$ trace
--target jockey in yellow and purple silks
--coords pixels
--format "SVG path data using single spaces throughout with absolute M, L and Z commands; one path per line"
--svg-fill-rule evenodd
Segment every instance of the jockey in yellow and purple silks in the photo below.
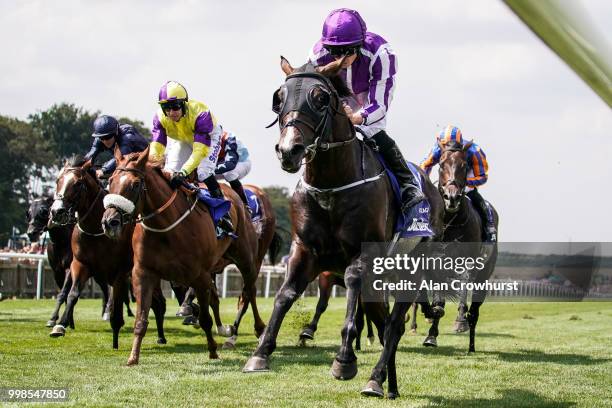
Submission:
M 186 89 L 180 83 L 173 81 L 167 81 L 160 90 L 158 101 L 160 106 L 153 120 L 152 138 L 150 146 L 150 157 L 161 159 L 166 153 L 166 168 L 174 173 L 169 184 L 175 189 L 184 183 L 186 177 L 196 170 L 197 180 L 205 182 L 212 197 L 217 198 L 224 198 L 214 174 L 218 155 L 221 148 L 220 141 L 222 129 L 213 114 L 204 103 L 189 99 Z M 228 213 L 220 221 L 219 226 L 227 231 L 234 230 Z
M 487 204 L 478 191 L 478 187 L 484 185 L 488 179 L 488 163 L 484 151 L 475 143 L 471 141 L 471 145 L 466 152 L 466 158 L 468 167 L 467 180 L 467 195 L 473 203 L 483 222 L 486 242 L 492 242 L 496 241 L 496 230 L 490 210 Z M 448 124 L 437 136 L 436 143 L 426 158 L 420 165 L 428 175 L 434 166 L 439 163 L 442 152 L 441 146 L 455 144 L 463 146 L 463 142 L 462 134 L 459 128 Z

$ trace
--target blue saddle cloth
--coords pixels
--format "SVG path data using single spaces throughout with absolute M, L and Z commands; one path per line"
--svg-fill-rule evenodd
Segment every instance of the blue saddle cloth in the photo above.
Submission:
M 408 214 L 404 214 L 399 210 L 395 226 L 395 232 L 400 232 L 400 238 L 424 237 L 433 236 L 434 234 L 430 226 L 430 206 L 428 200 L 424 200 L 415 206 L 413 206 Z M 384 167 L 393 189 L 398 210 L 401 209 L 402 204 L 399 184 L 396 177 L 389 168 L 380 154 L 377 154 L 379 160 Z M 418 171 L 416 166 L 412 163 L 408 162 L 408 167 L 415 177 L 419 189 L 423 191 L 424 180 L 422 174 Z
M 262 207 L 258 197 L 254 192 L 244 187 L 244 190 L 247 200 L 249 206 L 251 210 L 251 221 L 254 222 L 259 221 L 263 215 L 262 211 Z
M 228 213 L 231 207 L 231 203 L 229 200 L 214 198 L 212 197 L 207 189 L 199 188 L 198 187 L 197 198 L 207 206 L 216 227 L 219 221 L 224 215 Z

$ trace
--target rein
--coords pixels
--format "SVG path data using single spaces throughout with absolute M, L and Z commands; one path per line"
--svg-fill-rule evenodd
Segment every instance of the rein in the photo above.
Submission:
M 152 218 L 160 214 L 171 206 L 176 199 L 177 198 L 179 189 L 175 189 L 169 199 L 160 207 L 149 214 L 139 216 L 135 218 L 126 213 L 124 209 L 115 207 L 121 214 L 121 224 L 124 225 L 131 223 L 135 224 L 140 223 L 145 230 L 162 233 L 167 232 L 173 229 L 185 219 L 194 209 L 198 201 L 196 197 L 189 209 L 178 218 L 174 223 L 167 227 L 162 229 L 147 226 L 144 221 Z M 145 183 L 145 172 L 135 168 L 117 167 L 116 170 L 135 173 L 141 180 L 141 188 L 137 196 L 137 200 L 139 199 L 142 193 L 147 191 Z M 195 194 L 193 192 L 184 187 L 180 188 L 186 192 L 187 196 Z

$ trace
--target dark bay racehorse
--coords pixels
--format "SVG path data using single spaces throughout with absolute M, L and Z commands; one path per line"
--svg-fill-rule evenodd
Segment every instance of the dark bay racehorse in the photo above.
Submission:
M 356 336 L 356 309 L 368 260 L 361 250 L 362 242 L 384 242 L 392 240 L 397 209 L 391 184 L 373 151 L 356 138 L 354 128 L 344 113 L 340 98 L 351 93 L 337 74 L 344 62 L 344 58 L 316 70 L 310 64 L 294 70 L 284 58 L 280 64 L 287 77 L 284 85 L 274 93 L 273 105 L 278 117 L 281 133 L 276 152 L 284 170 L 293 173 L 297 172 L 305 161 L 304 174 L 292 198 L 291 208 L 293 239 L 285 281 L 275 297 L 274 309 L 267 328 L 256 349 L 244 367 L 243 372 L 269 371 L 269 358 L 276 346 L 276 338 L 284 316 L 309 283 L 322 271 L 329 270 L 343 275 L 347 291 L 347 310 L 344 325 L 341 332 L 342 344 L 332 364 L 332 374 L 339 379 L 352 379 L 357 373 L 356 357 L 352 344 Z M 389 324 L 385 324 L 386 310 L 384 303 L 367 302 L 366 311 L 380 332 L 384 328 L 384 353 L 372 376 L 381 384 L 389 367 L 390 391 L 397 393 L 395 374 L 395 354 L 399 338 L 403 332 L 405 314 L 410 304 L 395 303 Z M 425 194 L 430 202 L 432 229 L 439 234 L 442 229 L 443 202 L 432 183 L 425 183 Z
M 483 269 L 475 269 L 461 276 L 463 281 L 479 283 L 483 282 L 491 276 L 494 270 L 497 257 L 497 244 L 487 243 L 483 245 L 484 229 L 481 218 L 469 199 L 466 195 L 467 179 L 467 158 L 466 154 L 472 143 L 467 141 L 464 145 L 459 144 L 439 145 L 442 151 L 439 164 L 439 174 L 438 189 L 444 200 L 445 208 L 443 242 L 459 243 L 461 255 L 475 258 L 483 254 L 487 260 Z M 470 331 L 469 352 L 475 352 L 475 331 L 479 316 L 479 309 L 486 296 L 486 290 L 477 290 L 472 292 L 472 302 L 468 311 L 467 302 L 467 290 L 461 290 L 460 295 L 458 313 L 455 323 L 455 332 Z M 436 338 L 438 334 L 438 318 L 434 320 L 424 345 L 437 345 Z M 496 228 L 498 224 L 498 215 L 494 208 L 489 204 L 492 212 Z
M 345 288 L 345 284 L 343 278 L 329 271 L 325 271 L 320 274 L 318 279 L 319 293 L 319 297 L 313 318 L 309 324 L 303 329 L 299 336 L 299 345 L 305 345 L 305 340 L 314 340 L 314 335 L 317 330 L 319 321 L 322 315 L 326 310 L 333 290 L 333 286 L 337 285 Z M 361 334 L 365 324 L 367 327 L 367 339 L 370 345 L 374 343 L 374 337 L 371 320 L 365 314 L 362 301 L 360 300 L 357 306 L 356 322 L 357 328 L 357 334 L 355 340 L 355 350 L 361 350 Z
M 212 218 L 206 206 L 198 200 L 193 193 L 183 189 L 173 190 L 169 184 L 169 175 L 162 171 L 163 163 L 157 162 L 148 163 L 149 148 L 140 153 L 133 153 L 124 157 L 116 150 L 117 167 L 110 181 L 109 190 L 112 195 L 108 200 L 103 222 L 106 234 L 112 237 L 120 236 L 123 225 L 137 221 L 132 239 L 132 246 L 134 253 L 134 265 L 132 269 L 132 279 L 137 305 L 132 351 L 127 365 L 138 364 L 142 340 L 146 332 L 153 288 L 159 284 L 160 279 L 170 280 L 194 288 L 200 305 L 199 322 L 206 335 L 210 358 L 218 358 L 217 347 L 212 331 L 212 322 L 209 309 L 213 272 L 228 260 L 237 265 L 243 276 L 242 306 L 238 313 L 240 318 L 244 315 L 247 305 L 251 304 L 255 319 L 255 331 L 260 334 L 265 326 L 259 315 L 255 301 L 256 291 L 255 283 L 258 273 L 255 260 L 258 250 L 256 237 L 240 198 L 228 186 L 222 185 L 224 194 L 232 203 L 230 214 L 238 239 L 227 237 L 217 240 Z
M 52 314 L 46 325 L 48 327 L 54 327 L 59 317 L 59 311 L 61 307 L 66 301 L 67 296 L 72 285 L 72 280 L 70 272 L 70 266 L 72 259 L 72 255 L 71 240 L 74 223 L 58 226 L 48 229 L 50 214 L 50 209 L 53 202 L 53 196 L 36 198 L 32 200 L 27 213 L 27 219 L 28 223 L 27 234 L 31 242 L 35 242 L 39 240 L 41 234 L 45 231 L 49 231 L 49 240 L 45 242 L 48 262 L 53 272 L 55 281 L 60 291 L 57 297 L 56 305 Z M 108 295 L 108 290 L 106 286 L 100 286 L 103 294 L 103 316 L 110 312 L 110 299 Z M 129 298 L 126 297 L 125 302 L 129 317 L 133 316 L 129 306 Z M 74 329 L 74 320 L 69 321 L 69 327 Z
M 132 266 L 132 252 L 130 243 L 132 230 L 127 229 L 119 240 L 112 240 L 105 236 L 102 230 L 101 221 L 104 210 L 103 201 L 106 192 L 96 178 L 90 161 L 86 161 L 80 156 L 75 156 L 68 161 L 58 176 L 55 196 L 51 211 L 50 225 L 62 225 L 76 223 L 71 240 L 73 256 L 70 267 L 72 283 L 65 310 L 59 322 L 49 334 L 53 337 L 65 336 L 65 328 L 73 315 L 74 309 L 85 283 L 90 276 L 97 280 L 104 287 L 112 285 L 112 303 L 110 321 L 113 332 L 113 348 L 118 348 L 118 336 L 120 328 L 124 325 L 122 304 L 127 295 L 129 274 Z M 165 300 L 158 285 L 156 292 L 154 307 L 158 331 L 158 343 L 165 345 L 166 341 L 163 330 L 163 316 L 165 312 Z
M 47 256 L 49 264 L 53 272 L 55 282 L 60 290 L 57 296 L 56 305 L 49 320 L 45 326 L 52 327 L 56 324 L 61 306 L 65 303 L 68 293 L 72 285 L 72 281 L 70 273 L 70 264 L 72 260 L 71 238 L 74 224 L 69 224 L 49 229 L 49 242 L 46 243 L 47 247 Z M 36 242 L 42 233 L 47 229 L 53 197 L 50 196 L 33 199 L 27 212 L 28 225 L 27 232 L 30 242 Z M 68 323 L 70 327 L 74 329 L 74 322 L 72 317 Z M 103 314 L 105 307 L 103 304 Z

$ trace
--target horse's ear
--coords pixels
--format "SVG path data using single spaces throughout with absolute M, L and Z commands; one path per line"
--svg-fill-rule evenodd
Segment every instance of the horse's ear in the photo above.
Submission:
M 333 61 L 322 67 L 317 67 L 316 70 L 321 74 L 329 78 L 338 75 L 341 69 L 343 64 L 348 56 L 345 55 L 340 59 Z
M 115 145 L 114 152 L 114 156 L 116 160 L 117 163 L 123 159 L 123 156 L 117 143 Z
M 87 171 L 89 171 L 92 167 L 93 164 L 91 159 L 89 160 L 88 160 L 81 166 L 82 170 Z
M 136 167 L 140 168 L 144 168 L 144 167 L 147 162 L 149 155 L 149 146 L 147 146 L 147 148 L 139 154 L 139 156 L 136 162 Z
M 294 72 L 294 68 L 292 67 L 287 59 L 282 56 L 281 55 L 281 60 L 280 65 L 282 70 L 287 76 L 293 73 Z
M 466 142 L 463 146 L 462 150 L 465 152 L 473 145 L 473 140 L 469 140 L 471 141 Z

